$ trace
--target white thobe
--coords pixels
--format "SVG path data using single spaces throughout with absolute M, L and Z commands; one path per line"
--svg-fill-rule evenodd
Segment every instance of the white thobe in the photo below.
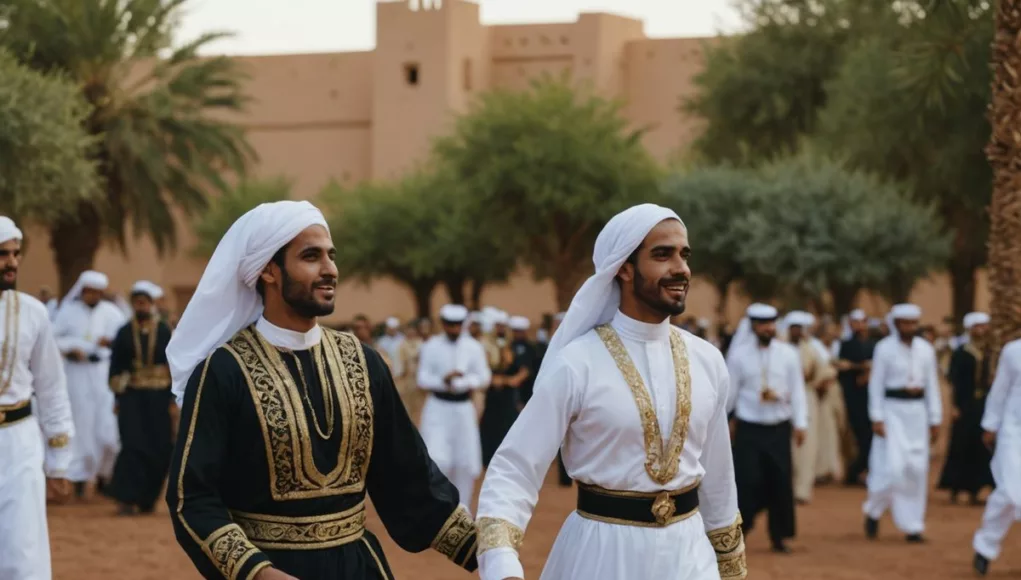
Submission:
M 789 421 L 795 430 L 807 430 L 809 421 L 803 370 L 799 353 L 793 346 L 773 339 L 766 349 L 757 344 L 739 346 L 728 353 L 727 362 L 732 383 L 726 408 L 742 421 L 763 425 L 776 425 Z M 770 389 L 778 398 L 774 401 L 763 401 L 762 396 L 764 387 Z
M 80 350 L 87 355 L 97 355 L 99 362 L 63 360 L 77 437 L 72 442 L 72 461 L 68 474 L 69 479 L 76 482 L 88 482 L 100 475 L 109 478 L 119 447 L 119 438 L 116 417 L 114 413 L 115 397 L 109 386 L 109 371 L 110 349 L 98 345 L 101 339 L 113 339 L 126 320 L 119 308 L 114 304 L 104 300 L 90 308 L 83 302 L 77 300 L 61 307 L 54 322 L 54 332 L 60 352 L 65 355 L 74 350 Z
M 403 365 L 404 362 L 401 356 L 401 347 L 406 340 L 404 336 L 400 334 L 394 335 L 384 335 L 377 340 L 377 347 L 385 352 L 388 356 L 391 366 L 391 373 L 394 378 L 398 379 L 402 377 L 404 372 Z
M 987 397 L 985 409 L 981 425 L 984 430 L 998 434 L 992 462 L 992 471 L 996 487 L 987 500 L 981 526 L 975 535 L 973 545 L 976 552 L 991 560 L 999 556 L 1003 540 L 1014 521 L 1021 521 L 1021 339 L 1007 343 L 1001 352 L 995 379 Z
M 738 519 L 737 499 L 725 405 L 729 380 L 723 359 L 717 348 L 685 331 L 672 330 L 668 320 L 656 326 L 639 322 L 618 313 L 611 323 L 641 376 L 652 403 L 664 443 L 670 436 L 676 411 L 676 377 L 669 332 L 678 332 L 686 346 L 690 369 L 691 413 L 677 473 L 665 484 L 656 483 L 645 470 L 646 454 L 643 425 L 631 390 L 597 332 L 592 330 L 567 345 L 539 377 L 532 396 L 490 463 L 481 492 L 478 510 L 479 519 L 497 523 L 495 531 L 480 525 L 480 573 L 482 580 L 502 580 L 508 577 L 524 577 L 515 541 L 487 545 L 487 537 L 502 529 L 510 532 L 503 537 L 523 537 L 548 469 L 559 447 L 565 467 L 573 480 L 611 490 L 637 492 L 677 491 L 699 482 L 699 513 L 665 527 L 643 527 L 605 523 L 572 513 L 563 525 L 541 576 L 546 580 L 719 580 L 717 557 L 706 531 L 734 530 Z
M 471 391 L 487 387 L 492 379 L 484 348 L 478 341 L 466 334 L 462 334 L 454 342 L 442 333 L 427 340 L 420 349 L 417 382 L 419 388 L 432 392 L 469 396 L 463 401 L 442 400 L 436 396 L 429 396 L 422 410 L 420 431 L 432 459 L 459 491 L 461 503 L 470 508 L 476 480 L 482 469 L 481 445 L 476 408 L 470 398 Z M 462 375 L 451 380 L 449 387 L 443 379 L 453 371 L 458 371 Z
M 875 347 L 872 371 L 868 388 L 870 421 L 884 424 L 886 437 L 873 437 L 869 459 L 868 494 L 863 510 L 867 517 L 878 520 L 888 508 L 892 510 L 894 524 L 906 534 L 921 534 L 924 530 L 927 492 L 930 443 L 930 426 L 939 426 L 942 420 L 941 395 L 935 351 L 931 344 L 919 337 L 914 337 L 910 347 L 894 335 L 880 340 Z M 895 399 L 886 397 L 886 391 L 913 387 L 924 389 L 924 400 Z
M 31 417 L 19 422 L 0 425 L 0 579 L 49 580 L 52 576 L 46 514 L 45 477 L 64 478 L 71 459 L 68 440 L 75 434 L 63 368 L 45 305 L 26 293 L 18 293 L 19 308 L 16 338 L 0 335 L 0 344 L 17 345 L 11 384 L 0 392 L 0 412 L 19 407 L 34 398 Z M 0 333 L 7 327 L 6 308 L 16 291 L 8 290 L 0 294 Z M 10 367 L 0 369 L 0 377 L 7 377 Z

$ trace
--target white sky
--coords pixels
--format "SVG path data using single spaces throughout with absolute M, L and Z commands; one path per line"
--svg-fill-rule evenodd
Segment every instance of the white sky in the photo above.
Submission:
M 236 36 L 210 46 L 211 52 L 234 54 L 265 54 L 350 51 L 372 49 L 375 43 L 375 0 L 191 0 L 184 5 L 181 40 L 189 40 L 204 32 L 231 31 Z M 481 20 L 487 24 L 497 24 L 574 21 L 580 12 L 608 12 L 641 19 L 645 22 L 645 34 L 651 37 L 711 36 L 719 32 L 731 32 L 738 28 L 739 22 L 730 0 L 476 0 L 481 6 Z

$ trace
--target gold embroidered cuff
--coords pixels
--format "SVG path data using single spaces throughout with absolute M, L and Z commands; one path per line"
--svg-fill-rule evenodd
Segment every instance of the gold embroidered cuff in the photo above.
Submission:
M 65 447 L 70 443 L 70 438 L 68 434 L 60 434 L 49 438 L 47 442 L 49 448 L 56 449 L 60 449 Z
M 447 520 L 431 543 L 431 547 L 445 556 L 460 567 L 468 567 L 477 549 L 477 530 L 475 524 L 466 508 L 458 506 Z
M 360 539 L 364 532 L 366 516 L 364 500 L 348 510 L 341 512 L 316 516 L 294 517 L 231 511 L 231 517 L 252 544 L 260 549 L 301 550 L 313 550 L 329 548 L 349 543 Z
M 728 527 L 716 529 L 708 532 L 709 541 L 717 555 L 718 569 L 722 580 L 743 580 L 747 575 L 747 570 L 743 537 L 741 526 L 742 520 L 739 513 L 734 523 Z
M 247 561 L 254 556 L 261 553 L 255 546 L 251 544 L 240 527 L 236 524 L 229 524 L 214 531 L 205 541 L 202 547 L 204 551 L 224 577 L 230 580 L 236 580 Z
M 515 550 L 519 550 L 523 542 L 524 531 L 504 519 L 483 517 L 477 520 L 479 539 L 478 555 L 480 555 L 488 550 L 501 547 L 510 547 Z

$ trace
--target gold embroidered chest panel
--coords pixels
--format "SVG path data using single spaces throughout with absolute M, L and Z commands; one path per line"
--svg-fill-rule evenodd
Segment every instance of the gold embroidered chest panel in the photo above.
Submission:
M 276 501 L 324 497 L 363 492 L 371 456 L 374 414 L 367 367 L 361 344 L 353 335 L 324 328 L 322 341 L 311 350 L 321 377 L 332 384 L 334 399 L 340 411 L 341 440 L 336 468 L 325 474 L 314 463 L 312 445 L 314 435 L 310 431 L 301 392 L 278 350 L 250 326 L 236 335 L 225 347 L 237 360 L 252 397 L 263 437 L 267 456 L 270 492 Z

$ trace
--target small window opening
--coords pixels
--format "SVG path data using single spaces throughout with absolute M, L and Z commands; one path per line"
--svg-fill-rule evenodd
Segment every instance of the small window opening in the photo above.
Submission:
M 417 63 L 408 63 L 404 65 L 405 81 L 409 85 L 415 86 L 419 84 L 419 67 Z

